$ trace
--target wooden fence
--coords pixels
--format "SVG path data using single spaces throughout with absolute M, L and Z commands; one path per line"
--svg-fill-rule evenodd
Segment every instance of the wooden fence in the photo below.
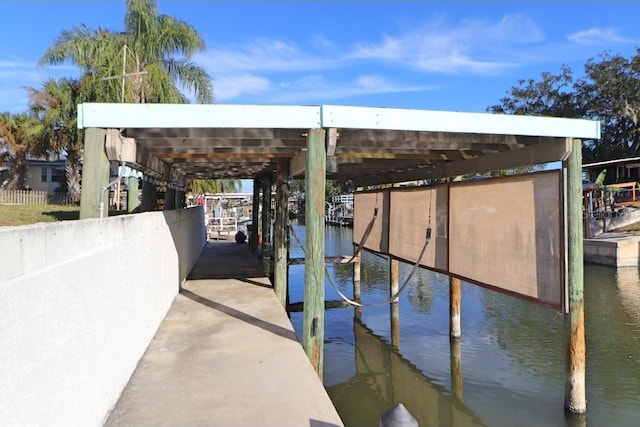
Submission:
M 65 205 L 74 203 L 66 193 L 60 193 L 52 196 L 48 196 L 46 191 L 11 190 L 11 191 L 0 190 L 0 204 L 31 205 L 61 204 Z

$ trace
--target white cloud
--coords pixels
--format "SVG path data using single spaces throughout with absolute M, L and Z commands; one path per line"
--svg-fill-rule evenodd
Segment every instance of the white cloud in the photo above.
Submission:
M 299 79 L 280 83 L 272 94 L 274 102 L 289 103 L 322 103 L 330 100 L 350 98 L 356 96 L 395 93 L 427 91 L 435 89 L 435 87 L 424 85 L 415 85 L 400 83 L 378 75 L 361 75 L 352 80 L 340 81 L 326 78 L 317 74 L 303 77 Z
M 311 42 L 312 46 L 316 48 L 321 50 L 326 51 L 332 50 L 337 48 L 336 44 L 324 35 L 319 33 L 317 33 L 311 36 Z
M 392 35 L 383 35 L 378 43 L 362 42 L 337 44 L 321 33 L 310 33 L 307 46 L 300 40 L 294 42 L 285 40 L 260 38 L 246 42 L 215 46 L 196 59 L 214 78 L 214 88 L 218 101 L 257 97 L 306 102 L 305 96 L 317 99 L 334 99 L 361 94 L 402 92 L 428 90 L 428 86 L 410 83 L 399 84 L 379 71 L 374 84 L 369 75 L 351 81 L 339 75 L 358 75 L 365 69 L 371 69 L 373 61 L 402 70 L 424 73 L 461 74 L 495 74 L 522 63 L 522 46 L 538 43 L 543 39 L 542 33 L 534 23 L 524 16 L 514 15 L 493 22 L 470 20 L 451 24 L 442 19 L 430 21 L 423 26 Z M 334 76 L 330 80 L 325 73 L 329 71 Z M 300 75 L 311 71 L 314 75 Z
M 268 71 L 300 71 L 332 68 L 336 66 L 336 60 L 329 57 L 315 56 L 299 48 L 296 44 L 278 40 L 268 40 L 260 39 L 241 45 L 236 44 L 228 46 L 209 49 L 206 54 L 195 60 L 200 64 L 208 69 L 224 72 L 237 71 L 263 72 Z
M 515 57 L 516 53 L 521 54 L 521 46 L 540 42 L 543 38 L 542 32 L 531 20 L 522 16 L 506 16 L 496 22 L 471 20 L 452 25 L 443 20 L 433 20 L 416 29 L 393 35 L 383 35 L 379 42 L 357 42 L 341 48 L 321 33 L 310 34 L 309 47 L 302 47 L 295 43 L 282 40 L 256 39 L 243 44 L 238 43 L 210 48 L 207 53 L 196 60 L 206 68 L 223 73 L 242 71 L 255 73 L 276 72 L 317 71 L 362 65 L 364 61 L 378 61 L 391 63 L 403 68 L 412 68 L 420 71 L 444 73 L 455 73 L 468 72 L 476 74 L 491 73 L 514 65 L 514 61 L 495 59 L 505 57 L 505 48 L 511 47 Z
M 621 36 L 615 28 L 607 27 L 609 28 L 592 28 L 585 30 L 578 31 L 567 36 L 568 40 L 581 44 L 588 45 L 599 45 L 622 44 L 634 44 L 639 41 Z
M 476 20 L 465 21 L 455 25 L 450 24 L 443 20 L 434 20 L 413 31 L 393 36 L 385 35 L 379 43 L 359 43 L 350 55 L 353 58 L 386 61 L 415 68 L 422 71 L 454 74 L 465 72 L 476 74 L 492 73 L 515 65 L 514 61 L 497 60 L 493 58 L 502 58 L 511 50 L 515 53 L 523 45 L 536 44 L 544 39 L 542 32 L 531 20 L 523 16 L 507 16 L 494 23 Z
M 268 92 L 271 88 L 271 83 L 268 78 L 244 73 L 242 74 L 225 74 L 213 79 L 214 81 L 214 90 L 215 96 L 218 101 L 223 101 L 235 98 L 241 96 L 253 96 L 262 94 Z

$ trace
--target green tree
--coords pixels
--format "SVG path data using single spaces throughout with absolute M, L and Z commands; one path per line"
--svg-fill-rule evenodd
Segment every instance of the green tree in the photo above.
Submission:
M 509 92 L 509 96 L 501 99 L 499 104 L 488 106 L 487 111 L 499 114 L 526 115 L 577 118 L 583 116 L 576 103 L 576 99 L 573 90 L 573 82 L 572 71 L 567 65 L 562 65 L 560 74 L 554 74 L 547 72 L 542 72 L 540 81 L 520 79 L 517 86 L 512 87 Z M 542 169 L 544 165 L 530 165 L 515 168 L 510 170 L 504 170 L 490 171 L 489 176 L 501 176 L 516 173 L 524 173 Z
M 576 97 L 584 112 L 584 117 L 600 120 L 602 127 L 602 140 L 588 144 L 589 152 L 588 161 L 604 160 L 637 155 L 640 150 L 640 49 L 633 58 L 627 59 L 619 55 L 613 55 L 606 53 L 599 56 L 599 60 L 590 59 L 585 66 L 585 77 L 577 82 L 575 86 Z
M 502 98 L 499 104 L 493 105 L 487 108 L 489 112 L 501 114 L 567 117 L 575 118 L 582 116 L 576 107 L 573 86 L 572 70 L 568 66 L 562 65 L 560 74 L 556 75 L 548 72 L 543 72 L 541 81 L 519 79 L 517 85 L 508 90 L 509 96 Z
M 116 32 L 100 28 L 93 30 L 83 25 L 61 32 L 53 45 L 49 47 L 40 60 L 40 64 L 58 64 L 69 61 L 81 67 L 84 73 L 82 80 L 87 99 L 96 102 L 120 102 L 123 97 L 125 102 L 179 103 L 187 102 L 187 97 L 178 89 L 183 87 L 193 92 L 198 103 L 213 103 L 213 92 L 211 80 L 206 71 L 190 60 L 194 54 L 205 49 L 205 42 L 195 29 L 179 19 L 159 13 L 156 0 L 126 0 L 125 32 Z M 132 74 L 124 80 L 124 92 L 121 78 L 111 78 L 123 74 Z
M 225 179 L 221 180 L 215 179 L 192 179 L 187 186 L 188 191 L 196 195 L 202 194 L 225 193 L 233 193 L 238 191 L 241 186 L 241 180 L 231 180 Z
M 9 165 L 10 171 L 10 180 L 4 188 L 8 190 L 21 189 L 25 188 L 26 180 L 26 173 L 28 169 L 28 155 L 40 156 L 44 154 L 38 142 L 34 132 L 35 119 L 32 115 L 25 113 L 11 114 L 6 112 L 0 114 L 0 159 L 5 165 Z
M 355 189 L 351 180 L 346 180 L 342 181 L 336 180 L 326 180 L 325 185 L 325 200 L 330 201 L 333 196 L 352 193 Z M 305 179 L 290 179 L 289 184 L 290 193 L 300 197 L 304 197 L 305 189 Z
M 499 104 L 488 107 L 488 111 L 495 113 L 538 115 L 599 120 L 601 124 L 601 139 L 584 141 L 583 157 L 585 162 L 599 161 L 638 155 L 640 148 L 640 48 L 633 57 L 629 59 L 608 53 L 601 54 L 598 59 L 591 59 L 585 64 L 583 77 L 574 82 L 569 67 L 563 66 L 560 74 L 542 73 L 541 81 L 527 80 L 519 80 L 517 86 L 511 88 L 507 97 L 501 99 Z
M 38 117 L 38 121 L 33 130 L 41 146 L 42 150 L 55 152 L 64 156 L 65 162 L 66 191 L 73 202 L 78 202 L 80 197 L 80 182 L 81 176 L 79 168 L 79 162 L 82 155 L 82 133 L 77 127 L 77 105 L 80 101 L 81 86 L 79 81 L 67 78 L 57 80 L 51 79 L 45 81 L 39 90 L 32 87 L 27 87 L 31 102 L 30 109 Z

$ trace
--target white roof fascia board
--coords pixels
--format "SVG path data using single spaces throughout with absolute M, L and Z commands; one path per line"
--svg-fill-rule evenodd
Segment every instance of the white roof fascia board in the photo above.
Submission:
M 85 128 L 243 128 L 266 128 L 303 129 L 320 128 L 320 106 L 243 105 L 179 104 L 133 104 L 85 103 L 78 106 L 78 128 Z
M 358 129 L 393 130 L 443 132 L 488 134 L 551 137 L 566 137 L 588 139 L 600 139 L 600 121 L 549 117 L 507 115 L 501 114 L 455 112 L 422 110 L 322 105 L 322 126 L 326 128 L 332 127 Z
M 632 158 L 619 159 L 597 162 L 593 163 L 583 164 L 582 167 L 585 168 L 600 166 L 617 164 L 621 163 L 634 162 L 634 163 L 640 161 L 640 157 L 630 157 Z

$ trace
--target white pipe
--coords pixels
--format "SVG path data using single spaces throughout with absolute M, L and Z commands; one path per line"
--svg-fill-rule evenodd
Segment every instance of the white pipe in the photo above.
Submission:
M 125 163 L 126 162 L 121 162 L 121 166 L 119 169 L 118 177 L 104 187 L 102 187 L 99 206 L 99 218 L 103 218 L 104 216 L 104 200 L 103 202 L 105 191 L 120 181 L 122 177 L 124 169 Z

